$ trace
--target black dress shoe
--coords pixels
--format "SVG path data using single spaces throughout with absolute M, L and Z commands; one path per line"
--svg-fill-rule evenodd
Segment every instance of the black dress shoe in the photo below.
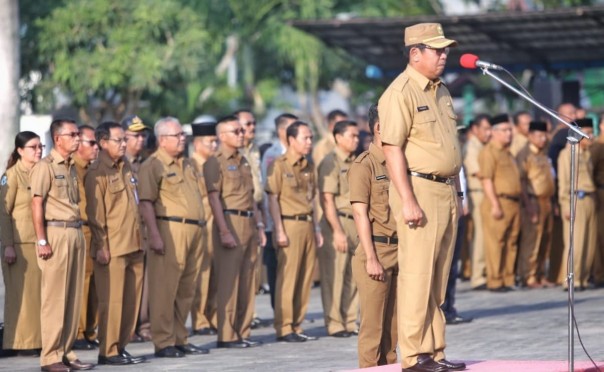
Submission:
M 277 337 L 277 341 L 281 341 L 291 343 L 298 343 L 308 341 L 303 337 L 295 333 L 291 333 L 285 336 Z
M 86 339 L 77 339 L 74 343 L 72 347 L 73 350 L 92 350 L 95 348 L 94 345 L 90 344 Z
M 97 348 L 101 345 L 100 344 L 99 340 L 95 338 L 96 339 L 87 339 L 85 340 L 95 348 Z
M 318 337 L 314 336 L 307 335 L 306 333 L 302 332 L 303 333 L 298 333 L 298 337 L 299 336 L 306 339 L 306 341 L 313 341 L 318 340 Z
M 248 338 L 249 339 L 244 339 L 241 341 L 249 345 L 247 346 L 250 347 L 257 347 L 262 345 L 264 343 L 260 341 L 254 341 Z
M 473 319 L 473 318 L 458 316 L 460 315 L 456 315 L 452 317 L 446 319 L 446 324 L 449 325 L 453 325 L 467 323 L 471 322 Z
M 193 331 L 193 334 L 196 335 L 217 335 L 217 330 L 211 327 L 203 327 L 205 328 L 198 329 Z
M 457 363 L 451 362 L 445 359 L 441 359 L 443 360 L 437 361 L 437 363 L 446 367 L 450 370 L 455 371 L 461 371 L 466 369 L 466 364 L 462 362 Z
M 157 357 L 166 358 L 180 358 L 185 356 L 185 354 L 175 347 L 173 346 L 169 346 L 167 347 L 159 350 L 155 352 L 155 356 Z
M 359 332 L 359 329 L 358 328 L 352 331 L 348 332 L 351 336 L 358 336 Z
M 198 355 L 207 354 L 209 353 L 209 349 L 198 347 L 190 343 L 183 345 L 176 345 L 175 347 L 179 350 L 185 354 L 190 355 Z
M 98 358 L 98 364 L 101 365 L 127 365 L 132 363 L 130 359 L 130 358 L 127 357 L 122 355 L 117 354 L 119 355 L 109 356 L 110 357 L 99 355 Z
M 487 288 L 486 284 L 482 284 L 478 286 L 472 288 L 472 290 L 476 291 L 480 291 L 488 289 Z
M 63 356 L 62 360 L 64 365 L 69 366 L 71 370 L 90 370 L 94 368 L 94 364 L 89 363 L 85 363 L 77 359 L 70 361 L 64 356 Z
M 418 358 L 418 362 L 414 366 L 407 368 L 403 368 L 401 372 L 447 372 L 449 369 L 445 366 L 436 362 L 428 356 L 424 355 L 420 355 Z
M 250 346 L 249 344 L 242 341 L 232 341 L 228 342 L 224 341 L 217 341 L 217 348 L 249 348 Z
M 329 335 L 329 336 L 339 338 L 347 338 L 351 336 L 351 334 L 349 332 L 345 331 L 341 331 L 334 333 Z
M 121 356 L 125 357 L 130 359 L 131 364 L 137 364 L 141 363 L 146 362 L 146 358 L 143 356 L 136 356 L 138 357 L 133 356 L 127 351 L 125 349 L 119 352 Z
M 494 288 L 490 288 L 489 291 L 495 293 L 507 293 L 508 291 L 507 287 L 501 286 L 502 287 Z

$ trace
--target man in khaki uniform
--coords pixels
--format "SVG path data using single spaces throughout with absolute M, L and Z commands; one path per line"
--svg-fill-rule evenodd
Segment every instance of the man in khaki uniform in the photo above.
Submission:
M 594 259 L 597 240 L 597 229 L 603 227 L 597 225 L 596 205 L 597 201 L 596 186 L 594 181 L 593 164 L 590 148 L 593 143 L 592 139 L 584 139 L 579 142 L 577 150 L 578 165 L 577 172 L 578 179 L 575 190 L 576 194 L 576 209 L 574 239 L 574 286 L 576 290 L 582 290 L 587 287 Z M 562 215 L 565 248 L 563 256 L 563 268 L 567 267 L 570 237 L 570 157 L 570 144 L 560 152 L 558 160 L 558 167 L 559 191 L 558 196 Z M 574 120 L 583 132 L 591 136 L 593 132 L 593 121 L 589 118 Z M 568 282 L 564 282 L 564 287 L 568 288 Z
M 333 130 L 336 146 L 321 162 L 318 168 L 318 179 L 320 198 L 323 214 L 321 221 L 321 228 L 325 242 L 324 246 L 319 252 L 319 258 L 321 281 L 321 295 L 326 329 L 329 335 L 335 337 L 348 337 L 359 331 L 356 323 L 358 311 L 358 298 L 356 286 L 352 277 L 351 261 L 354 249 L 358 243 L 357 233 L 355 228 L 350 201 L 347 173 L 354 159 L 354 153 L 358 144 L 358 128 L 355 122 L 346 120 L 337 122 Z
M 598 198 L 597 221 L 598 226 L 604 226 L 604 114 L 601 118 L 599 125 L 599 135 L 591 148 L 592 159 L 594 170 L 594 179 L 597 189 Z M 595 285 L 599 287 L 604 286 L 604 228 L 598 228 L 598 243 L 595 254 L 595 258 L 592 273 Z
M 490 142 L 485 146 L 479 155 L 480 176 L 482 183 L 485 197 L 480 208 L 485 232 L 485 252 L 487 279 L 487 288 L 494 292 L 506 292 L 512 290 L 515 284 L 515 266 L 520 225 L 520 211 L 521 191 L 520 175 L 516 162 L 509 149 L 512 139 L 512 125 L 507 114 L 502 114 L 491 118 L 492 134 Z
M 216 296 L 217 287 L 216 278 L 217 274 L 214 269 L 214 247 L 212 243 L 213 217 L 207 193 L 207 189 L 203 175 L 203 166 L 210 157 L 215 155 L 217 148 L 216 123 L 192 124 L 194 153 L 190 157 L 200 177 L 200 188 L 202 192 L 203 206 L 206 216 L 207 223 L 206 228 L 208 234 L 203 237 L 202 244 L 202 254 L 201 265 L 197 279 L 195 295 L 191 311 L 193 333 L 197 335 L 217 335 Z
M 334 127 L 337 122 L 347 120 L 349 116 L 344 112 L 340 110 L 336 109 L 329 112 L 327 116 L 327 128 L 326 135 L 317 142 L 313 147 L 312 155 L 313 163 L 315 164 L 316 168 L 324 158 L 331 152 L 335 149 L 335 143 L 334 139 L 332 135 Z
M 387 168 L 391 179 L 389 202 L 396 221 L 399 240 L 398 255 L 399 273 L 397 287 L 399 346 L 402 356 L 403 371 L 442 371 L 464 369 L 464 363 L 453 363 L 445 360 L 445 317 L 440 307 L 443 302 L 454 249 L 458 218 L 462 210 L 458 176 L 462 163 L 461 149 L 456 132 L 456 117 L 450 94 L 439 77 L 443 73 L 449 48 L 456 45 L 456 41 L 445 38 L 441 25 L 434 23 L 424 23 L 405 28 L 405 49 L 410 61 L 406 70 L 393 81 L 380 98 L 378 109 L 380 116 L 381 133 Z M 422 242 L 420 250 L 417 242 Z
M 141 166 L 139 173 L 139 187 L 140 209 L 147 228 L 150 250 L 148 259 L 149 275 L 151 329 L 156 356 L 169 358 L 182 357 L 186 354 L 206 354 L 210 351 L 188 343 L 188 331 L 185 325 L 194 298 L 195 286 L 201 259 L 202 239 L 206 232 L 202 197 L 199 184 L 201 180 L 193 164 L 183 156 L 187 138 L 177 118 L 167 117 L 159 120 L 155 125 L 154 129 L 158 142 L 158 149 Z
M 91 369 L 94 365 L 81 362 L 72 350 L 76 335 L 82 297 L 85 266 L 85 241 L 81 228 L 82 222 L 78 205 L 79 200 L 77 176 L 71 155 L 77 150 L 79 143 L 79 131 L 75 122 L 71 120 L 56 119 L 51 123 L 50 132 L 54 145 L 51 153 L 35 164 L 30 174 L 30 180 L 32 199 L 32 215 L 37 241 L 38 263 L 42 272 L 41 305 L 42 352 L 40 361 L 43 371 L 57 372 L 62 371 Z
M 539 288 L 545 285 L 550 285 L 545 276 L 545 266 L 551 243 L 553 217 L 551 199 L 555 193 L 555 183 L 549 159 L 546 152 L 547 138 L 547 123 L 538 121 L 530 123 L 528 141 L 527 145 L 516 156 L 521 178 L 523 205 L 521 209 L 522 217 L 517 273 L 523 284 L 530 288 Z
M 470 134 L 465 148 L 463 164 L 467 175 L 467 183 L 470 202 L 469 205 L 472 217 L 473 229 L 473 237 L 470 243 L 470 250 L 472 264 L 471 279 L 471 287 L 476 290 L 486 289 L 486 267 L 484 255 L 484 229 L 480 209 L 484 197 L 482 183 L 478 176 L 480 170 L 478 162 L 478 157 L 485 144 L 490 140 L 491 134 L 491 126 L 488 115 L 484 114 L 478 114 L 470 124 Z
M 96 130 L 96 141 L 102 148 L 98 161 L 91 165 L 84 180 L 88 219 L 92 235 L 90 253 L 94 260 L 94 268 L 99 304 L 99 336 L 100 340 L 98 364 L 117 365 L 134 364 L 144 362 L 145 357 L 133 357 L 125 349 L 136 326 L 142 288 L 144 252 L 141 248 L 140 219 L 138 208 L 137 180 L 131 170 L 130 165 L 125 158 L 126 140 L 124 131 L 119 123 L 111 122 L 103 122 Z
M 515 158 L 521 150 L 527 145 L 528 141 L 529 129 L 530 123 L 532 119 L 530 113 L 526 111 L 521 111 L 513 114 L 513 137 L 512 142 L 510 146 L 510 151 Z
M 86 200 L 84 188 L 84 177 L 89 166 L 97 158 L 99 151 L 99 147 L 95 139 L 94 130 L 91 126 L 83 125 L 79 127 L 80 135 L 80 144 L 73 158 L 78 179 L 79 195 L 80 199 L 79 203 L 80 213 L 83 223 L 82 230 L 86 244 L 86 259 L 83 294 L 78 329 L 78 334 L 73 348 L 76 350 L 90 350 L 98 346 L 97 333 L 96 329 L 98 322 L 98 302 L 93 271 L 93 260 L 90 254 L 91 233 L 88 222 L 86 211 Z
M 301 325 L 307 310 L 312 282 L 312 278 L 316 255 L 315 250 L 323 242 L 320 232 L 315 229 L 313 205 L 316 189 L 314 165 L 305 157 L 311 153 L 313 135 L 307 123 L 297 121 L 288 126 L 286 133 L 288 147 L 285 155 L 279 157 L 269 166 L 266 186 L 269 202 L 269 208 L 274 224 L 274 246 L 277 251 L 277 278 L 275 294 L 275 317 L 274 324 L 278 341 L 302 342 L 318 339 L 303 332 Z
M 396 312 L 396 294 L 398 271 L 397 250 L 398 240 L 395 221 L 388 203 L 388 191 L 390 183 L 383 153 L 376 105 L 372 105 L 369 111 L 368 119 L 373 140 L 368 150 L 359 155 L 350 168 L 348 175 L 350 190 L 350 201 L 352 205 L 356 228 L 359 236 L 359 244 L 356 248 L 352 262 L 353 275 L 359 291 L 361 320 L 358 341 L 358 359 L 360 368 L 391 364 L 397 362 L 396 347 L 398 339 Z
M 217 290 L 218 348 L 246 348 L 261 345 L 259 341 L 249 340 L 254 309 L 255 295 L 257 287 L 255 281 L 255 271 L 259 242 L 262 247 L 265 243 L 264 225 L 256 203 L 253 198 L 253 191 L 252 171 L 248 160 L 238 151 L 243 145 L 244 130 L 236 117 L 228 116 L 218 121 L 217 132 L 220 142 L 220 147 L 215 157 L 209 158 L 204 165 L 204 174 L 210 204 L 214 218 L 213 236 L 214 252 L 218 286 Z

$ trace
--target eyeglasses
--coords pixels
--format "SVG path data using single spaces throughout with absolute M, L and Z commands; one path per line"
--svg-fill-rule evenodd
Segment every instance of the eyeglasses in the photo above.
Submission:
M 137 133 L 135 134 L 128 134 L 127 133 L 126 138 L 130 138 L 145 139 L 147 138 L 147 134 L 143 133 Z
M 237 128 L 239 129 L 229 130 L 225 130 L 221 132 L 224 133 L 232 133 L 236 135 L 241 135 L 245 133 L 245 130 L 241 128 Z
M 441 48 L 436 48 L 423 44 L 422 43 L 422 47 L 425 49 L 429 49 L 434 50 L 437 55 L 442 55 L 443 53 L 446 55 L 448 55 L 450 51 L 450 49 L 449 47 Z
M 80 136 L 80 132 L 78 131 L 79 132 L 62 133 L 58 135 L 61 136 L 70 136 L 72 138 L 78 137 Z
M 112 141 L 119 144 L 124 143 L 128 140 L 127 139 L 123 137 L 121 138 L 108 138 L 108 140 Z
M 186 137 L 186 133 L 184 132 L 178 132 L 180 133 L 170 134 L 163 134 L 162 136 L 174 137 L 177 138 L 182 137 Z
M 93 147 L 98 144 L 97 141 L 93 140 L 81 140 L 81 142 L 88 143 L 90 147 Z
M 256 125 L 256 121 L 250 121 L 248 122 L 243 124 L 243 125 L 248 126 L 254 125 L 254 126 Z
M 38 144 L 40 145 L 36 145 L 24 146 L 24 148 L 30 148 L 36 150 L 36 149 L 40 149 L 40 150 L 45 148 L 46 146 L 42 144 Z

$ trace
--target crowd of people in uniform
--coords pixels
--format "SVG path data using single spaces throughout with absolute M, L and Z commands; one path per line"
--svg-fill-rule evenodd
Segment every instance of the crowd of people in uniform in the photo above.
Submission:
M 106 121 L 95 128 L 58 117 L 49 125 L 53 149 L 42 159 L 45 146 L 35 132 L 19 132 L 1 183 L 0 234 L 5 291 L 3 347 L 21 355 L 40 355 L 41 371 L 88 370 L 95 365 L 81 361 L 73 350 L 98 348 L 98 364 L 115 366 L 143 363 L 147 358 L 132 355 L 125 349 L 130 342 L 152 341 L 156 357 L 173 358 L 210 353 L 190 342 L 186 322 L 190 314 L 193 335 L 216 335 L 218 348 L 252 348 L 263 344 L 251 338 L 251 330 L 259 324 L 254 309 L 256 294 L 266 273 L 277 341 L 297 343 L 317 340 L 302 329 L 313 283 L 318 276 L 327 335 L 340 338 L 358 335 L 359 367 L 396 363 L 398 344 L 404 371 L 433 371 L 464 370 L 466 365 L 445 360 L 444 325 L 465 322 L 454 309 L 454 290 L 460 258 L 459 276 L 470 279 L 473 288 L 507 293 L 519 284 L 532 289 L 564 283 L 565 266 L 569 224 L 570 156 L 564 127 L 534 120 L 528 112 L 474 117 L 467 131 L 457 132 L 457 119 L 447 87 L 440 79 L 449 49 L 457 43 L 445 37 L 440 24 L 419 24 L 405 29 L 405 43 L 409 64 L 369 110 L 364 128 L 339 109 L 327 114 L 329 134 L 315 144 L 312 127 L 289 112 L 275 118 L 276 142 L 260 147 L 255 142 L 256 118 L 250 110 L 240 110 L 213 123 L 192 123 L 191 150 L 187 155 L 187 135 L 176 117 L 158 119 L 152 130 L 135 114 L 118 122 Z M 604 135 L 579 143 L 575 246 L 575 270 L 577 290 L 604 283 L 604 239 L 596 236 L 604 218 L 596 203 L 604 198 Z M 577 117 L 577 109 L 567 102 L 558 108 L 559 115 L 576 123 L 588 134 L 594 133 L 592 120 Z

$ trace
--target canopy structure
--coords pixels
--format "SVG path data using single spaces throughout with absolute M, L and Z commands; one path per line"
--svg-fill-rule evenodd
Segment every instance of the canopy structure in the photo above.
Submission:
M 356 57 L 380 68 L 387 75 L 400 72 L 406 64 L 403 53 L 403 35 L 405 27 L 422 22 L 441 22 L 446 36 L 458 41 L 459 46 L 450 51 L 447 70 L 460 69 L 459 58 L 463 53 L 472 53 L 478 55 L 480 59 L 502 65 L 511 70 L 518 70 L 528 68 L 553 72 L 558 70 L 579 69 L 594 67 L 604 67 L 604 5 L 589 7 L 577 7 L 543 11 L 490 13 L 458 16 L 419 16 L 399 18 L 354 18 L 347 20 L 318 20 L 293 22 L 294 26 L 318 37 L 328 45 L 344 49 Z

